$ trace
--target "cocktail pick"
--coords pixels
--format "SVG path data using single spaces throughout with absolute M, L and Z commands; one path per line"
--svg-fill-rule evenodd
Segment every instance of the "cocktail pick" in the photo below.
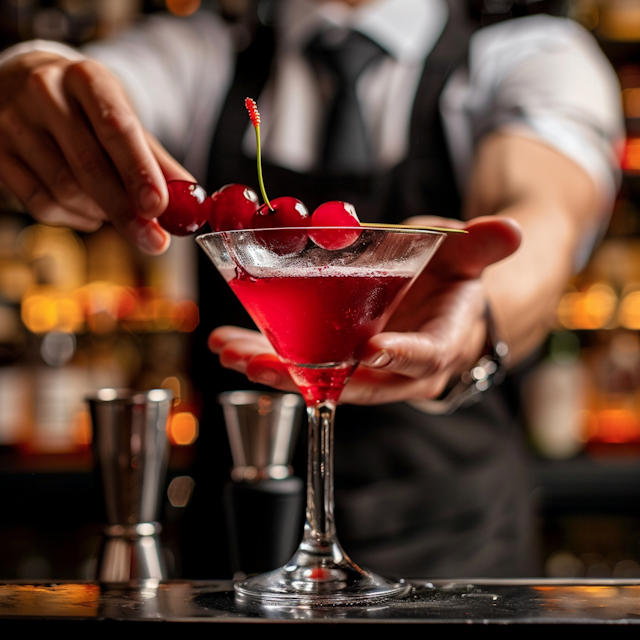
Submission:
M 360 227 L 370 228 L 393 229 L 422 230 L 439 232 L 452 233 L 467 234 L 468 230 L 446 227 L 428 226 L 412 225 L 381 223 L 362 222 Z

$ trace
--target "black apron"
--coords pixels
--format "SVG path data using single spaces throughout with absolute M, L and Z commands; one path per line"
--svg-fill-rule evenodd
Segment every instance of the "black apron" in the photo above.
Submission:
M 357 562 L 376 571 L 408 577 L 532 576 L 538 574 L 529 497 L 530 489 L 522 431 L 517 422 L 512 389 L 508 383 L 490 391 L 480 404 L 447 417 L 428 416 L 404 403 L 371 407 L 338 407 L 335 435 L 336 517 L 338 536 L 348 554 Z M 450 20 L 426 62 L 412 113 L 410 146 L 407 158 L 390 171 L 365 177 L 301 174 L 271 165 L 264 166 L 265 184 L 272 197 L 290 195 L 301 199 L 310 210 L 329 199 L 353 202 L 362 221 L 398 222 L 410 216 L 428 214 L 459 218 L 460 200 L 438 109 L 439 96 L 453 69 L 466 62 L 469 38 L 477 26 L 458 0 L 449 0 Z M 257 189 L 256 161 L 241 154 L 241 144 L 248 122 L 243 103 L 245 96 L 259 96 L 270 70 L 274 47 L 272 29 L 261 27 L 251 47 L 239 55 L 235 79 L 223 109 L 212 146 L 208 189 L 209 193 L 227 183 L 245 183 Z M 201 321 L 194 375 L 201 389 L 215 391 L 249 388 L 245 377 L 221 369 L 204 347 L 210 329 L 223 323 L 249 327 L 255 326 L 205 257 L 201 255 Z M 214 449 L 212 457 L 228 477 L 227 445 L 218 426 L 215 436 L 199 444 Z M 208 419 L 220 419 L 211 401 L 205 405 L 202 440 Z M 298 462 L 297 474 L 305 477 L 304 460 Z M 209 477 L 209 490 L 215 492 L 216 482 Z

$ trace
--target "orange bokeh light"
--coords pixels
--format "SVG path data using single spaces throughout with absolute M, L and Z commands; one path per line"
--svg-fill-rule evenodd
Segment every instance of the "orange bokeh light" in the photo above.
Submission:
M 640 138 L 630 138 L 626 140 L 621 161 L 622 169 L 631 172 L 640 172 Z
M 190 445 L 197 439 L 199 431 L 199 424 L 197 418 L 190 412 L 177 412 L 171 416 L 168 426 L 168 433 L 171 444 L 183 446 Z
M 199 9 L 201 4 L 201 0 L 166 0 L 166 8 L 175 15 L 183 17 L 190 15 Z
M 632 410 L 620 408 L 618 409 L 606 409 L 596 412 L 594 421 L 590 426 L 588 440 L 591 442 L 597 442 L 615 444 L 633 443 L 640 441 L 640 424 L 636 415 Z

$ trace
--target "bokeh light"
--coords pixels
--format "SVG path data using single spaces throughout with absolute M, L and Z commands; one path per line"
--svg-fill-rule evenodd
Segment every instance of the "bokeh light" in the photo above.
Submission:
M 194 414 L 188 411 L 178 412 L 172 415 L 168 424 L 168 433 L 171 444 L 181 446 L 187 446 L 193 444 L 197 438 L 199 433 L 199 424 L 197 419 Z

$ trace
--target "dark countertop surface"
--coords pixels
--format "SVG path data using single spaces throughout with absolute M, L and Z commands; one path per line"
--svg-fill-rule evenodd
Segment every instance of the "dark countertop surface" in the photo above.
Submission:
M 23 625 L 42 623 L 48 627 L 75 623 L 79 621 L 192 623 L 189 629 L 195 631 L 198 626 L 212 630 L 209 624 L 236 625 L 240 623 L 278 624 L 291 630 L 299 624 L 364 624 L 368 623 L 425 624 L 452 624 L 496 629 L 524 624 L 545 625 L 571 624 L 626 625 L 640 624 L 640 580 L 470 580 L 429 581 L 411 580 L 408 594 L 398 599 L 362 606 L 286 607 L 264 607 L 236 600 L 230 581 L 170 581 L 155 587 L 123 588 L 105 588 L 93 582 L 26 583 L 0 582 L 0 625 L 12 620 Z

